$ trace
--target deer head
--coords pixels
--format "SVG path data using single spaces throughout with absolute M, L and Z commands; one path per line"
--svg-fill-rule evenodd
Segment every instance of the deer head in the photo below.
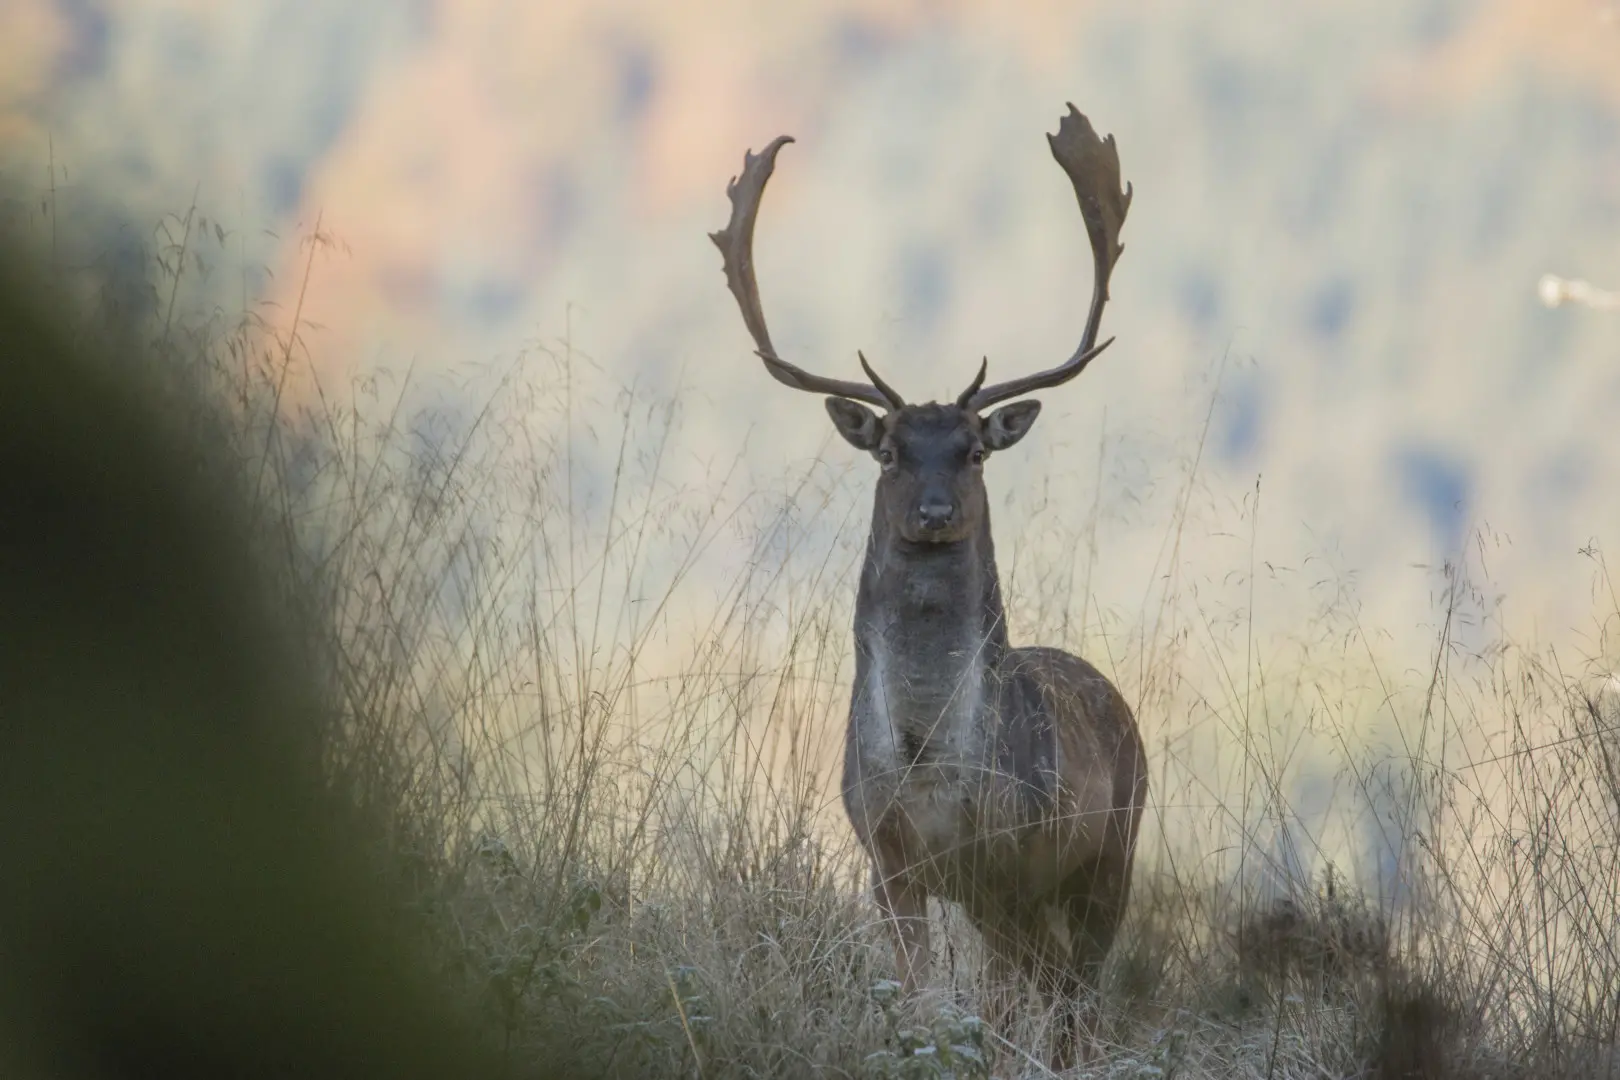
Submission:
M 769 374 L 790 387 L 829 395 L 825 405 L 840 435 L 853 446 L 871 454 L 881 467 L 876 504 L 892 534 L 911 545 L 950 543 L 972 536 L 987 517 L 982 467 L 987 456 L 1015 445 L 1030 430 L 1041 408 L 1038 400 L 1023 400 L 986 412 L 989 406 L 1073 379 L 1114 340 L 1096 343 L 1111 272 L 1123 249 L 1117 238 L 1131 200 L 1131 187 L 1120 190 L 1120 165 L 1113 137 L 1099 138 L 1088 119 L 1071 104 L 1057 134 L 1047 136 L 1053 155 L 1072 182 L 1094 254 L 1094 288 L 1088 317 L 1078 350 L 1060 366 L 986 387 L 987 358 L 971 384 L 950 404 L 908 405 L 857 352 L 866 383 L 814 375 L 779 357 L 770 339 L 753 269 L 752 240 L 761 197 L 781 147 L 794 139 L 780 135 L 759 154 L 746 153 L 742 174 L 727 185 L 732 211 L 727 228 L 709 235 L 722 253 L 727 283 Z

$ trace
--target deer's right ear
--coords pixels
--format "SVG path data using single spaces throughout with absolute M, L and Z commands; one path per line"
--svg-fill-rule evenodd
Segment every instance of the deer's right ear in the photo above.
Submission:
M 853 401 L 839 397 L 828 397 L 826 401 L 826 407 L 840 435 L 855 448 L 869 452 L 875 451 L 882 436 L 882 425 L 880 419 L 873 411 Z

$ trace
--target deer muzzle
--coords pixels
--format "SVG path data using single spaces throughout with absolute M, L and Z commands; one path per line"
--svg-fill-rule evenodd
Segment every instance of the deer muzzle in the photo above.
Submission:
M 951 527 L 956 517 L 956 509 L 952 501 L 930 500 L 920 503 L 917 512 L 918 523 L 924 533 L 940 533 Z

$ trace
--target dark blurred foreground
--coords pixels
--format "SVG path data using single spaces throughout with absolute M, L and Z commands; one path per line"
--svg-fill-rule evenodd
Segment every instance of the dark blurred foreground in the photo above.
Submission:
M 0 267 L 0 1075 L 11 1077 L 217 1076 L 470 1077 L 493 1074 L 488 1055 L 413 954 L 402 918 L 390 909 L 367 834 L 319 770 L 322 696 L 295 625 L 250 554 L 245 499 L 174 419 L 194 404 L 130 375 L 144 367 L 116 350 L 70 345 L 71 312 L 54 311 L 9 267 Z

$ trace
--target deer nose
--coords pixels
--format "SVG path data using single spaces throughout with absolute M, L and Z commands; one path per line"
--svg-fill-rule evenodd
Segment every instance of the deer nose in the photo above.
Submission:
M 925 530 L 936 531 L 943 529 L 950 524 L 954 516 L 954 504 L 947 502 L 923 502 L 918 509 L 920 523 Z

